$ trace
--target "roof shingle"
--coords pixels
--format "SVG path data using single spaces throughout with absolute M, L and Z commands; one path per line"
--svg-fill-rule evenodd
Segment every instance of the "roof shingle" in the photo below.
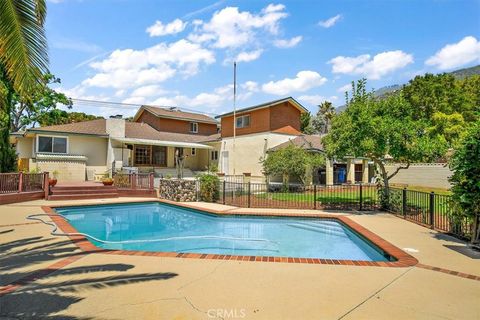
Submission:
M 216 124 L 218 123 L 215 119 L 204 114 L 196 113 L 181 111 L 175 108 L 166 108 L 156 107 L 145 105 L 141 107 L 157 116 L 162 117 L 194 121 L 204 122 L 209 123 Z
M 34 132 L 48 132 L 69 133 L 78 134 L 99 135 L 104 136 L 108 135 L 106 131 L 106 119 L 97 119 L 95 120 L 85 121 L 81 122 L 65 124 L 48 126 L 36 128 L 27 129 L 27 131 Z

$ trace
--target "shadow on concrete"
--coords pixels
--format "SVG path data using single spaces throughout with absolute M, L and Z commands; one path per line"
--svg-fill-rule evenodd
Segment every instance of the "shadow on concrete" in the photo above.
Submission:
M 0 234 L 4 234 L 9 233 L 14 231 L 14 229 L 7 229 L 9 230 L 4 230 L 0 231 Z
M 438 233 L 430 232 L 430 234 L 434 239 L 452 242 L 460 244 L 467 244 L 467 242 L 451 235 L 439 232 Z
M 480 259 L 480 251 L 479 251 L 468 246 L 464 246 L 460 245 L 456 246 L 457 245 L 444 245 L 444 247 L 448 248 L 472 259 Z
M 81 318 L 57 315 L 74 304 L 85 299 L 79 295 L 87 290 L 95 290 L 150 281 L 167 280 L 179 275 L 172 272 L 150 273 L 132 273 L 133 265 L 120 263 L 112 263 L 74 267 L 65 267 L 45 275 L 38 280 L 25 284 L 14 291 L 0 297 L 0 318 L 27 319 L 91 319 L 87 317 Z M 19 282 L 41 268 L 34 265 L 50 260 L 52 264 L 56 261 L 84 253 L 80 252 L 70 241 L 55 241 L 56 239 L 45 239 L 41 237 L 31 237 L 0 244 L 0 270 L 1 274 L 0 285 L 4 285 Z M 14 269 L 30 267 L 28 271 Z

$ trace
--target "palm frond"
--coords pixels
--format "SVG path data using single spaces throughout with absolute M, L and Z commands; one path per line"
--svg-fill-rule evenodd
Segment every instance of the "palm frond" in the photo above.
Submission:
M 12 82 L 15 90 L 22 94 L 27 94 L 40 79 L 42 74 L 48 72 L 48 55 L 47 42 L 43 25 L 46 13 L 46 7 L 45 0 L 0 0 L 0 61 L 5 67 L 8 77 Z

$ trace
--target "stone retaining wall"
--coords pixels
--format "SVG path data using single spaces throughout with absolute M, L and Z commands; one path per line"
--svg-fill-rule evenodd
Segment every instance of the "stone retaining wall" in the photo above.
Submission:
M 160 179 L 159 188 L 159 198 L 174 201 L 189 202 L 196 201 L 197 194 L 196 187 L 196 181 L 192 180 L 174 179 Z

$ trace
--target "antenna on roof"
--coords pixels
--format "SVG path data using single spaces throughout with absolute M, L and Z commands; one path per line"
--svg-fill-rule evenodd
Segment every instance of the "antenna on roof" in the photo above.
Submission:
M 233 66 L 234 68 L 234 72 L 233 77 L 234 75 L 233 88 L 233 146 L 232 153 L 233 169 L 233 173 L 234 177 L 236 173 L 235 166 L 235 150 L 236 130 L 236 62 L 235 60 Z

